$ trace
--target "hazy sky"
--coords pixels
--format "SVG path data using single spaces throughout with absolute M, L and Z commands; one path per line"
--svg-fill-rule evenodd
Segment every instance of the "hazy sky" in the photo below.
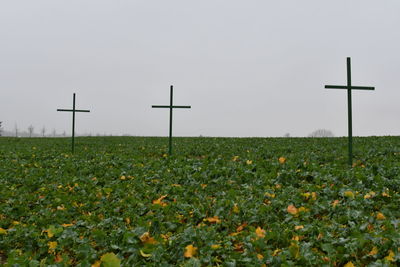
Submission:
M 143 135 L 168 135 L 168 110 L 150 108 L 154 104 L 169 104 L 169 85 L 174 84 L 174 102 L 178 105 L 192 105 L 192 110 L 174 110 L 174 136 L 282 136 L 286 133 L 296 136 L 305 136 L 317 128 L 331 129 L 336 136 L 347 135 L 347 102 L 345 90 L 325 90 L 324 84 L 346 85 L 346 57 L 352 57 L 353 85 L 376 86 L 376 91 L 359 91 L 353 93 L 353 135 L 400 135 L 400 74 L 400 0 L 283 0 L 107 0 L 0 0 L 0 117 L 6 130 L 13 130 L 15 123 L 23 131 L 32 123 L 37 133 L 44 125 L 49 133 L 54 128 L 59 132 L 66 130 L 70 134 L 71 114 L 56 112 L 57 108 L 72 108 L 72 93 L 77 92 L 77 107 L 93 112 L 77 114 L 77 132 Z

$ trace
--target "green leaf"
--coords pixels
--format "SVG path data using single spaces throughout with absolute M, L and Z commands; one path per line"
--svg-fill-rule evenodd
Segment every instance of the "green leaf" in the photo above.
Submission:
M 102 256 L 101 257 L 102 266 L 107 267 L 120 267 L 121 260 L 113 253 L 107 253 Z

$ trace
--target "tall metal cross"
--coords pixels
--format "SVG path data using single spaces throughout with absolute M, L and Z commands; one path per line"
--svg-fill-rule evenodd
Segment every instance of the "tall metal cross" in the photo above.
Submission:
M 76 109 L 75 104 L 75 93 L 73 93 L 73 108 L 71 109 L 57 109 L 57 111 L 68 112 L 72 112 L 72 153 L 74 153 L 74 148 L 75 140 L 74 142 L 75 134 L 75 113 L 78 112 L 90 112 L 90 110 L 80 110 Z
M 349 56 L 347 59 L 347 84 L 346 86 L 334 85 L 325 85 L 326 90 L 327 89 L 347 89 L 348 109 L 348 151 L 349 155 L 348 162 L 352 167 L 353 159 L 353 150 L 352 145 L 353 147 L 352 132 L 352 96 L 351 91 L 354 90 L 375 90 L 375 88 L 373 87 L 357 86 L 352 86 L 351 77 L 351 60 Z
M 173 110 L 174 108 L 189 109 L 192 107 L 190 106 L 174 106 L 173 103 L 173 87 L 171 84 L 170 89 L 170 105 L 152 105 L 152 108 L 169 108 L 170 112 L 169 131 L 169 148 L 168 152 L 170 156 L 172 153 L 172 128 L 173 114 Z

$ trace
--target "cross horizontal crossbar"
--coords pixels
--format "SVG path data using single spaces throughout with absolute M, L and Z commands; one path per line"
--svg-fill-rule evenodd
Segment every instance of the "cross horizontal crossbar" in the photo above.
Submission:
M 64 109 L 57 109 L 57 111 L 61 111 L 74 112 L 90 112 L 90 110 L 78 110 Z
M 191 108 L 191 106 L 176 106 L 160 105 L 152 105 L 152 108 L 172 108 L 170 107 L 175 108 Z
M 350 86 L 350 89 L 353 90 L 375 90 L 375 87 L 358 86 Z M 326 85 L 325 88 L 328 89 L 349 89 L 349 87 L 348 86 L 332 85 Z

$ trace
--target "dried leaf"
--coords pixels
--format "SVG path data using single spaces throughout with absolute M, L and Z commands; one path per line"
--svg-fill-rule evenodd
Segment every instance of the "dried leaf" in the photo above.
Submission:
M 257 236 L 257 237 L 262 238 L 266 237 L 265 236 L 266 231 L 261 228 L 262 227 L 257 227 L 257 230 L 256 228 L 255 232 Z
M 151 237 L 149 232 L 146 232 L 142 234 L 139 239 L 143 242 L 141 243 L 148 244 L 155 244 L 158 242 L 152 237 Z
M 218 216 L 216 216 L 212 217 L 206 218 L 202 221 L 205 221 L 211 223 L 221 223 L 221 221 Z
M 185 247 L 184 257 L 189 258 L 190 258 L 196 255 L 197 251 L 198 248 L 193 246 L 192 244 L 189 245 Z
M 393 251 L 391 250 L 389 250 L 389 252 L 388 257 L 387 255 L 384 259 L 388 261 L 394 262 L 395 261 L 394 257 L 395 255 Z
M 379 211 L 376 215 L 377 220 L 384 220 L 387 218 L 380 212 Z
M 299 226 L 295 226 L 295 230 L 305 229 L 304 228 L 304 226 L 302 225 L 297 225 Z
M 298 209 L 293 205 L 289 205 L 287 208 L 287 212 L 293 215 L 299 214 L 298 213 Z
M 55 250 L 55 248 L 56 248 L 58 243 L 54 241 L 55 242 L 48 242 L 48 246 L 50 250 Z
M 167 203 L 163 202 L 163 198 L 164 199 L 169 195 L 164 195 L 159 198 L 155 200 L 154 199 L 152 203 L 155 205 L 160 205 L 164 207 L 168 205 Z
M 377 247 L 375 245 L 370 252 L 367 254 L 371 256 L 378 254 L 378 252 L 379 252 Z

